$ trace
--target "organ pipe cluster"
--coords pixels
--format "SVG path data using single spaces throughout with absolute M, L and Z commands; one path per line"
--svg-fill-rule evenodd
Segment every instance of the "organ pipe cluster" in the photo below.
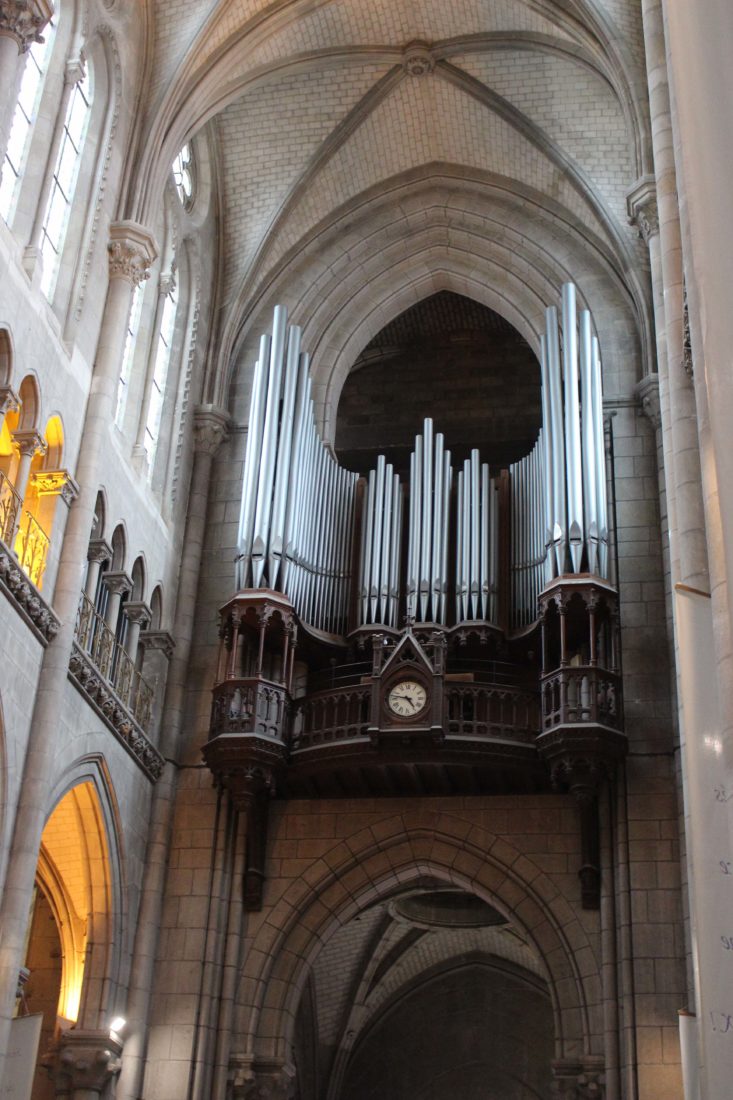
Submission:
M 600 353 L 598 339 L 592 333 L 592 322 L 589 310 L 577 311 L 575 286 L 568 282 L 562 288 L 562 345 L 556 307 L 546 309 L 546 332 L 541 338 L 541 357 L 543 421 L 545 543 L 547 548 L 547 580 L 567 572 L 578 573 L 584 570 L 608 579 L 608 525 Z
M 328 633 L 344 632 L 350 592 L 351 552 L 357 475 L 341 468 L 320 439 L 315 423 L 308 355 L 300 351 L 301 331 L 298 326 L 287 326 L 286 308 L 278 306 L 275 310 L 272 334 L 262 335 L 254 375 L 247 440 L 239 530 L 238 589 L 267 587 L 286 592 L 302 620 Z
M 543 496 L 545 484 L 544 435 L 543 430 L 530 454 L 510 466 L 512 574 L 512 624 L 519 628 L 531 625 L 537 619 L 537 598 L 547 579 L 547 561 L 548 555 L 545 533 L 545 512 Z
M 401 483 L 391 464 L 386 464 L 384 456 L 379 455 L 376 469 L 370 472 L 367 483 L 362 524 L 359 606 L 361 625 L 376 623 L 398 627 L 403 500 Z
M 237 582 L 240 588 L 268 587 L 286 592 L 303 622 L 328 633 L 346 633 L 352 590 L 351 566 L 357 475 L 341 468 L 319 437 L 315 422 L 308 355 L 300 351 L 300 328 L 287 325 L 286 309 L 276 306 L 272 335 L 262 336 L 254 375 L 241 507 Z M 455 475 L 443 436 L 427 418 L 410 457 L 409 488 L 382 455 L 366 481 L 361 518 L 361 540 L 355 596 L 357 626 L 379 625 L 399 629 L 405 620 L 446 625 L 454 610 L 455 622 L 482 621 L 499 625 L 500 548 L 499 486 L 475 449 Z M 511 625 L 519 630 L 536 622 L 538 593 L 556 576 L 584 571 L 608 578 L 608 531 L 600 356 L 589 311 L 577 311 L 575 286 L 569 282 L 562 289 L 562 326 L 555 306 L 546 310 L 546 330 L 540 341 L 543 425 L 532 451 L 508 469 L 509 557 Z M 404 492 L 409 491 L 407 526 L 404 515 Z

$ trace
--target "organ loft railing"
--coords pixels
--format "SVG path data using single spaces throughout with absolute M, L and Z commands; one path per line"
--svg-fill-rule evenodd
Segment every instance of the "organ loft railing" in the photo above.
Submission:
M 381 455 L 364 478 L 342 467 L 318 435 L 307 357 L 283 307 L 276 307 L 272 334 L 262 337 L 254 373 L 242 488 L 235 596 L 221 611 L 222 654 L 214 690 L 207 762 L 249 819 L 252 839 L 247 895 L 255 907 L 263 877 L 265 802 L 272 793 L 287 796 L 540 790 L 549 784 L 572 793 L 582 807 L 584 858 L 581 880 L 587 905 L 598 899 L 598 847 L 593 825 L 598 788 L 625 750 L 619 665 L 617 597 L 611 567 L 600 348 L 589 310 L 578 308 L 575 286 L 563 286 L 561 312 L 549 305 L 540 346 L 542 424 L 530 453 L 503 469 L 494 469 L 476 448 L 458 465 L 432 419 L 424 420 L 405 470 L 398 470 Z

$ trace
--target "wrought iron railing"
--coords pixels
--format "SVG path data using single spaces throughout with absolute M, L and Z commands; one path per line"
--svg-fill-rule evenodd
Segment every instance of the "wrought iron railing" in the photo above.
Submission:
M 114 690 L 121 703 L 132 715 L 143 731 L 147 732 L 152 712 L 153 690 L 143 677 L 126 651 L 119 643 L 114 634 L 86 595 L 82 594 L 77 616 L 75 635 L 77 644 L 88 656 L 101 675 Z
M 0 470 L 0 538 L 9 545 L 12 541 L 18 516 L 22 508 L 22 499 L 6 475 Z
M 545 731 L 561 725 L 590 723 L 622 730 L 622 707 L 620 678 L 611 671 L 596 666 L 585 665 L 562 668 L 543 677 L 542 682 L 542 724 Z
M 21 567 L 31 581 L 37 588 L 41 587 L 43 575 L 46 567 L 50 543 L 49 537 L 32 514 L 26 510 L 23 514 L 15 541 L 14 549 Z

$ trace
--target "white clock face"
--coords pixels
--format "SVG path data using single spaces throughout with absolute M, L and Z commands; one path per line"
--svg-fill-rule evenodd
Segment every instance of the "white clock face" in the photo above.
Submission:
M 403 680 L 392 688 L 388 694 L 387 701 L 390 710 L 399 717 L 412 717 L 423 710 L 427 701 L 427 693 L 423 685 L 413 680 Z

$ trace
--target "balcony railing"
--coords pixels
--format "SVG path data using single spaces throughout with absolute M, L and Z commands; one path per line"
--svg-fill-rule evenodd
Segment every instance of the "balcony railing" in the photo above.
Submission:
M 449 737 L 516 740 L 531 743 L 539 730 L 539 701 L 536 693 L 502 685 L 450 684 L 446 690 L 448 729 Z
M 88 656 L 101 675 L 114 690 L 119 700 L 134 718 L 143 731 L 147 732 L 152 711 L 153 691 L 137 669 L 130 657 L 87 596 L 82 594 L 77 617 L 75 635 L 77 644 Z
M 49 537 L 33 515 L 22 507 L 22 499 L 6 475 L 0 470 L 0 538 L 13 549 L 21 567 L 33 584 L 40 589 L 47 562 L 50 543 Z
M 610 671 L 594 666 L 585 665 L 564 667 L 543 677 L 542 690 L 543 730 L 549 730 L 562 725 L 592 724 L 605 726 L 617 730 L 622 730 L 621 690 L 619 677 Z
M 21 498 L 10 481 L 4 473 L 0 470 L 0 537 L 7 544 L 11 544 L 18 516 L 22 508 L 22 502 Z
M 14 547 L 20 565 L 31 581 L 37 588 L 41 587 L 43 575 L 46 567 L 50 543 L 48 536 L 32 514 L 24 510 Z

